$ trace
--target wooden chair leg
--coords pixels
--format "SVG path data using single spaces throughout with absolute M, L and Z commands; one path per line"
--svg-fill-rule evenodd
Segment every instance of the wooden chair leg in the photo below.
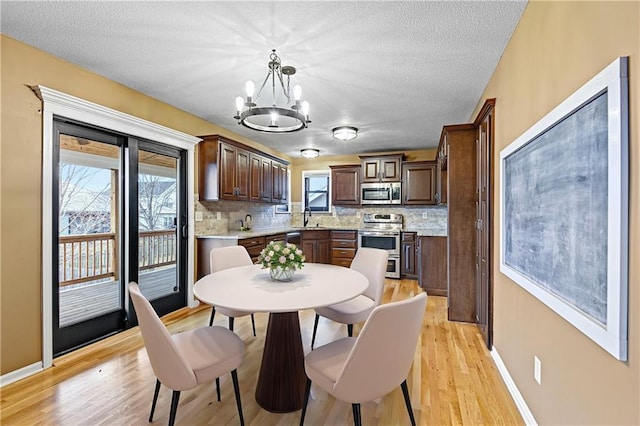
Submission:
M 236 318 L 232 317 L 229 317 L 229 330 L 232 331 L 234 330 L 234 319 Z
M 221 400 L 220 385 L 220 379 L 218 378 L 216 378 L 216 387 L 217 399 L 220 403 Z
M 243 410 L 242 409 L 241 399 L 238 381 L 237 374 L 237 370 L 232 370 L 231 373 L 234 389 L 236 400 L 239 417 L 241 426 L 244 426 Z
M 212 310 L 209 322 L 209 326 L 212 326 L 214 321 L 215 314 L 216 312 L 215 307 L 212 307 Z
M 317 313 L 315 316 L 313 332 L 312 337 L 311 348 L 313 351 L 316 336 L 317 328 L 319 320 L 319 316 Z
M 175 391 L 174 389 L 172 396 L 170 414 L 168 426 L 174 426 L 180 395 L 180 391 Z
M 406 380 L 404 380 L 401 385 L 401 386 L 403 393 L 405 402 L 412 426 L 415 426 L 416 424 L 414 416 L 412 409 L 411 403 Z
M 360 404 L 358 403 L 354 403 L 353 405 L 352 403 L 352 408 L 354 420 L 354 426 L 362 426 L 361 417 Z
M 159 380 L 157 378 L 156 382 L 154 394 L 152 404 L 151 410 L 149 418 L 149 422 L 153 422 L 153 416 L 155 411 L 157 399 L 158 397 L 161 384 Z
M 256 332 L 255 323 L 254 314 L 251 314 L 251 318 L 252 324 L 253 334 L 255 338 L 256 336 Z
M 348 336 L 349 337 L 353 337 L 353 324 L 347 324 Z
M 309 397 L 310 395 L 311 381 L 308 377 L 307 380 L 303 402 L 302 412 L 301 413 L 300 426 L 303 426 Z

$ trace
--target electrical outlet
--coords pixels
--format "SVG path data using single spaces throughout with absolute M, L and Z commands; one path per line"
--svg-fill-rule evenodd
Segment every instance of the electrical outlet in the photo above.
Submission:
M 217 220 L 221 220 L 222 218 L 221 212 L 217 212 L 216 214 L 216 218 Z
M 356 217 L 359 218 L 361 217 L 361 214 L 358 210 L 356 213 Z
M 199 211 L 195 212 L 195 221 L 197 221 L 198 222 L 203 220 L 203 213 Z
M 539 385 L 541 385 L 541 363 L 540 359 L 536 356 L 534 356 L 534 378 Z
M 427 212 L 423 212 L 422 214 L 422 218 L 425 219 L 429 218 L 428 217 L 428 213 Z

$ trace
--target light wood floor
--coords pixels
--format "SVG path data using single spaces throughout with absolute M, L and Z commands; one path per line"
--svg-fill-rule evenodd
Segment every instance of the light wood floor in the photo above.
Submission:
M 146 425 L 155 381 L 139 332 L 136 327 L 55 360 L 53 368 L 1 389 L 0 424 L 7 425 Z M 494 424 L 521 425 L 523 421 L 484 345 L 475 325 L 446 321 L 446 298 L 430 296 L 428 302 L 414 363 L 408 382 L 417 423 L 423 425 L 463 424 L 467 425 Z M 249 317 L 236 319 L 236 331 L 246 343 L 244 360 L 238 370 L 245 422 L 252 425 L 295 425 L 299 423 L 300 413 L 274 414 L 259 408 L 254 399 L 255 385 L 263 348 L 267 314 L 256 314 L 257 337 L 252 336 Z M 186 425 L 224 424 L 239 425 L 231 379 L 228 375 L 221 378 L 222 402 L 217 402 L 213 384 L 182 392 L 176 423 Z M 305 425 L 353 425 L 351 407 L 312 386 L 312 398 L 309 403 Z M 409 423 L 400 388 L 380 400 L 361 405 L 363 425 L 403 425 Z M 210 308 L 201 307 L 193 310 L 184 309 L 163 318 L 171 333 L 206 325 L 210 314 Z M 415 280 L 386 280 L 384 302 L 404 299 L 419 291 Z M 322 345 L 346 334 L 346 328 L 321 317 L 316 344 Z M 153 424 L 167 424 L 171 391 L 162 387 Z M 309 351 L 314 311 L 302 311 L 300 317 L 304 349 Z M 215 324 L 227 326 L 227 318 L 217 314 Z

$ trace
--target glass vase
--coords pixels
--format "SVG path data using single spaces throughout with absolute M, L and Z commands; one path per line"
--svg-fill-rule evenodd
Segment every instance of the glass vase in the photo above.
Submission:
M 295 269 L 291 268 L 285 268 L 283 269 L 278 268 L 274 269 L 270 269 L 270 276 L 272 280 L 277 281 L 281 281 L 285 282 L 287 281 L 291 281 L 293 277 Z

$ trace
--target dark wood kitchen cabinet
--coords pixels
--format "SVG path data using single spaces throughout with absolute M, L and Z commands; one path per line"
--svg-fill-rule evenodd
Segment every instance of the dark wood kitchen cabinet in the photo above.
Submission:
M 250 238 L 238 239 L 238 245 L 244 246 L 249 254 L 251 258 L 253 263 L 256 263 L 261 252 L 266 246 L 266 239 L 263 235 L 263 237 L 256 237 Z
M 252 153 L 250 157 L 250 183 L 249 200 L 255 202 L 272 202 L 272 163 L 270 159 L 266 158 L 261 155 Z
M 453 321 L 476 322 L 476 290 L 475 286 L 476 240 L 476 213 L 477 205 L 476 183 L 477 175 L 476 142 L 477 128 L 472 124 L 445 126 L 442 132 L 441 141 L 445 141 L 447 148 L 447 223 L 448 229 L 447 234 L 448 240 L 447 249 L 448 271 L 448 319 Z
M 224 143 L 220 143 L 219 148 L 219 153 L 220 162 L 219 166 L 220 186 L 220 199 L 228 200 L 249 201 L 250 152 L 230 144 Z
M 402 232 L 401 237 L 401 267 L 400 271 L 401 277 L 413 279 L 417 278 L 416 261 L 416 245 L 417 233 L 413 232 Z
M 342 205 L 360 205 L 360 183 L 361 165 L 338 165 L 336 166 L 329 166 L 331 170 L 332 204 L 337 206 Z
M 272 193 L 271 197 L 273 203 L 286 204 L 288 199 L 287 171 L 287 167 L 281 163 L 276 161 L 271 160 Z
M 419 284 L 429 295 L 444 296 L 448 296 L 447 279 L 447 237 L 424 236 L 418 237 L 418 249 L 417 251 L 419 276 L 418 278 Z
M 404 162 L 402 166 L 403 176 L 403 185 L 402 190 L 403 194 L 402 201 L 403 205 L 433 205 L 437 204 L 436 199 L 436 179 L 437 163 L 434 161 L 419 161 L 417 162 Z
M 287 175 L 288 163 L 284 161 L 255 149 L 219 135 L 199 136 L 203 139 L 198 145 L 198 188 L 199 200 L 217 200 L 248 201 L 280 204 L 288 202 Z
M 447 157 L 448 147 L 446 134 L 443 134 L 439 144 L 437 156 L 436 190 L 436 196 L 435 196 L 437 204 L 447 204 Z
M 339 230 L 341 231 L 331 231 L 331 263 L 339 266 L 350 267 L 357 249 L 357 231 Z
M 304 254 L 306 262 L 330 264 L 331 254 L 330 250 L 331 246 L 330 230 L 303 230 L 301 237 L 301 247 Z
M 360 156 L 362 173 L 361 182 L 397 182 L 401 181 L 401 164 L 405 154 L 392 154 L 394 155 Z

